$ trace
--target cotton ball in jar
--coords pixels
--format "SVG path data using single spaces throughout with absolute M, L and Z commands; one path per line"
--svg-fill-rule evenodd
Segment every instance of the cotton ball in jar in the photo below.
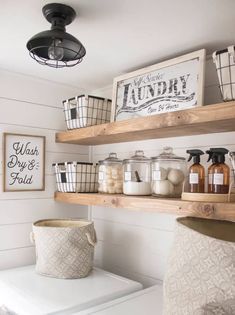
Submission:
M 113 180 L 113 179 L 109 177 L 110 178 L 106 179 L 106 183 L 108 187 L 110 186 L 111 187 L 115 185 L 115 180 Z
M 122 194 L 123 193 L 123 189 L 116 188 L 115 193 L 120 194 Z
M 111 171 L 112 177 L 115 178 L 118 176 L 118 167 L 116 166 L 112 166 Z
M 114 186 L 108 186 L 107 192 L 110 194 L 112 194 L 116 193 L 115 188 Z
M 170 182 L 174 185 L 177 185 L 183 182 L 184 178 L 184 174 L 181 170 L 177 169 L 171 169 L 169 172 L 167 177 Z
M 122 168 L 120 168 L 119 166 L 112 169 L 112 178 L 115 179 L 122 179 Z
M 123 190 L 123 182 L 121 181 L 116 181 L 114 187 L 115 189 L 115 193 L 120 193 L 121 194 Z
M 118 171 L 118 179 L 122 180 L 123 178 L 123 170 L 121 167 Z
M 118 189 L 122 189 L 123 185 L 123 181 L 119 180 L 118 179 L 115 183 L 115 185 Z
M 102 193 L 107 193 L 108 192 L 108 188 L 106 184 L 107 183 L 103 183 L 99 184 L 99 186 L 98 191 Z
M 160 180 L 162 181 L 158 181 L 154 182 L 153 187 L 153 191 L 155 194 L 167 196 L 168 195 L 172 195 L 174 191 L 174 187 L 172 183 L 168 180 Z
M 112 167 L 110 166 L 106 166 L 106 169 L 105 169 L 107 177 L 111 177 L 112 175 Z

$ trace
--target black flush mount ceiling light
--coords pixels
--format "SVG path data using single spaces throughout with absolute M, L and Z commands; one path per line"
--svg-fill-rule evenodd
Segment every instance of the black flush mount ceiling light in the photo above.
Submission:
M 44 6 L 42 10 L 43 14 L 47 21 L 51 23 L 51 30 L 41 32 L 32 37 L 27 43 L 27 49 L 29 50 L 30 56 L 40 64 L 45 65 L 56 68 L 68 67 L 72 67 L 81 62 L 86 53 L 86 51 L 82 43 L 73 36 L 65 31 L 65 26 L 70 24 L 76 16 L 74 9 L 69 6 L 62 4 L 55 3 L 51 3 Z

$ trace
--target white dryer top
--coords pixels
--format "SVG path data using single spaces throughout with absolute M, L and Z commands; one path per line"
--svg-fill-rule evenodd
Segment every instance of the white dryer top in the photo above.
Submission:
M 137 315 L 151 315 L 155 314 L 157 315 L 161 315 L 163 310 L 163 289 L 161 284 L 154 286 L 131 294 L 103 304 L 84 310 L 80 312 L 76 312 L 76 313 L 72 315 L 128 315 L 132 314 Z
M 142 284 L 113 274 L 97 268 L 95 268 L 87 278 L 66 280 L 51 278 L 36 274 L 34 265 L 19 268 L 0 271 L 0 305 L 4 305 L 13 311 L 22 315 L 47 315 L 51 314 L 55 315 L 65 315 L 74 313 L 112 300 L 142 289 Z

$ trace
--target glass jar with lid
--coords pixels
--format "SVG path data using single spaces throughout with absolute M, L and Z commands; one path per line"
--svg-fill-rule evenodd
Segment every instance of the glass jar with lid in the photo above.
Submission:
M 99 185 L 98 187 L 98 191 L 102 193 L 117 194 L 119 194 L 123 192 L 123 173 L 122 160 L 118 159 L 116 153 L 110 153 L 108 158 L 104 159 L 106 160 L 99 161 L 99 166 L 98 181 Z
M 150 177 L 151 173 L 150 162 L 151 164 L 151 159 L 144 156 L 144 152 L 141 150 L 136 151 L 134 156 L 129 159 L 125 159 L 123 162 L 124 176 L 123 189 L 123 193 L 127 195 L 151 195 L 151 181 Z
M 152 194 L 156 196 L 163 197 L 181 197 L 183 186 L 184 181 L 186 177 L 187 171 L 187 166 L 185 157 L 180 157 L 174 154 L 172 147 L 165 147 L 163 152 L 158 156 L 152 158 L 151 166 L 152 178 Z

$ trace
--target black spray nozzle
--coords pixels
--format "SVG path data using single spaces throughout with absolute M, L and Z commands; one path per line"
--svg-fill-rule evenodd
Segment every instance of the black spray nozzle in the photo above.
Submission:
M 225 148 L 211 148 L 210 150 L 212 153 L 212 159 L 214 159 L 219 163 L 224 163 L 225 161 L 225 155 L 228 154 L 229 151 Z
M 225 148 L 210 148 L 210 150 L 213 154 L 214 153 L 225 155 L 228 154 L 229 150 L 228 150 Z
M 208 153 L 208 158 L 207 162 L 209 162 L 211 159 L 213 155 L 213 152 L 210 150 L 212 149 L 206 151 L 207 155 Z
M 185 151 L 189 154 L 190 154 L 188 161 L 190 161 L 193 157 L 193 162 L 196 163 L 200 163 L 200 156 L 204 154 L 205 153 L 201 150 L 197 149 L 192 149 L 194 150 L 189 150 Z

